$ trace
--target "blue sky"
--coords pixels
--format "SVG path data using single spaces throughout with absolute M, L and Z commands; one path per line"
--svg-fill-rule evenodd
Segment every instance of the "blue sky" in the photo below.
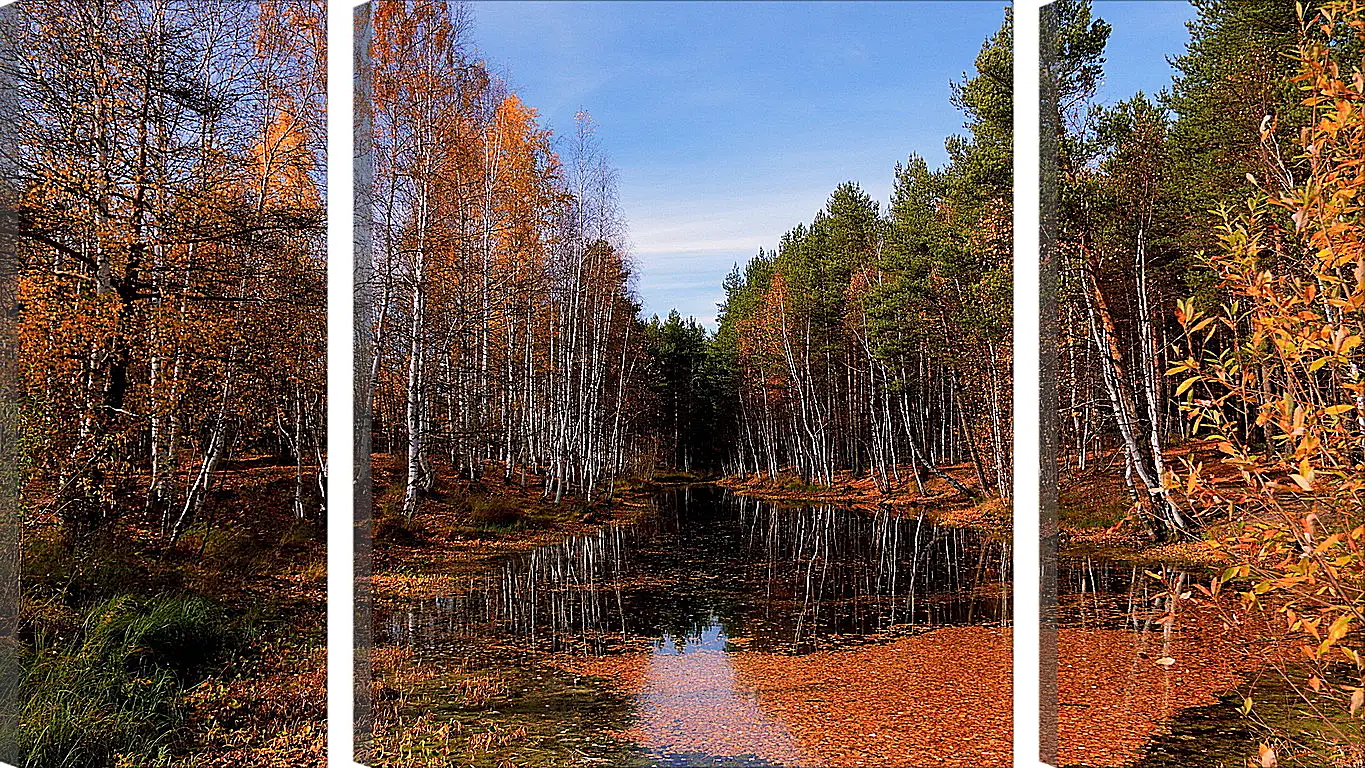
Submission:
M 648 314 L 676 309 L 711 325 L 725 273 L 763 247 L 774 248 L 783 232 L 815 215 L 838 183 L 853 179 L 885 206 L 895 164 L 916 151 L 935 166 L 945 161 L 944 138 L 962 131 L 962 115 L 949 104 L 949 82 L 968 72 L 983 41 L 1001 25 L 1004 4 L 995 2 L 475 2 L 473 43 L 525 101 L 540 111 L 542 124 L 563 135 L 571 132 L 574 112 L 584 108 L 598 121 L 601 142 L 620 172 L 620 194 L 634 247 L 638 292 Z
M 1184 0 L 1099 0 L 1092 5 L 1092 14 L 1107 21 L 1113 26 L 1106 53 L 1105 80 L 1097 96 L 1100 102 L 1107 105 L 1129 98 L 1139 89 L 1152 97 L 1170 85 L 1174 70 L 1168 63 L 1167 59 L 1184 53 L 1188 32 L 1185 22 L 1195 17 L 1194 7 Z

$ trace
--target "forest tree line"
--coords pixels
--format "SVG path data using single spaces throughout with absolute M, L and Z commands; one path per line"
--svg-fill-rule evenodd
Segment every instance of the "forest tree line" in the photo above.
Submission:
M 322 641 L 319 525 L 325 514 L 325 28 L 325 0 L 25 0 L 0 9 L 0 89 L 6 110 L 0 125 L 0 297 L 4 297 L 0 422 L 5 562 L 0 617 L 0 760 L 25 766 L 199 765 L 207 758 L 223 764 L 317 765 L 323 748 Z
M 1206 256 L 1218 248 L 1223 216 L 1237 217 L 1255 191 L 1291 185 L 1299 163 L 1292 149 L 1308 117 L 1293 78 L 1298 63 L 1288 55 L 1296 48 L 1303 27 L 1292 3 L 1198 0 L 1186 52 L 1172 60 L 1176 72 L 1171 88 L 1153 96 L 1139 92 L 1110 106 L 1095 103 L 1110 26 L 1092 17 L 1089 2 L 1068 2 L 1058 5 L 1058 108 L 1059 206 L 1058 256 L 1060 328 L 1057 343 L 1062 452 L 1080 470 L 1088 469 L 1098 451 L 1120 449 L 1125 480 L 1147 526 L 1157 538 L 1192 529 L 1190 514 L 1170 493 L 1166 450 L 1191 434 L 1189 419 L 1182 418 L 1180 381 L 1166 375 L 1183 341 L 1176 303 L 1190 296 L 1207 305 L 1222 298 Z
M 884 212 L 855 182 L 840 185 L 812 221 L 789 230 L 774 251 L 763 251 L 728 277 L 713 346 L 724 406 L 733 416 L 724 468 L 731 474 L 777 474 L 790 468 L 807 481 L 829 485 L 840 470 L 873 478 L 880 490 L 938 475 L 969 496 L 1009 496 L 1012 480 L 1012 20 L 1008 13 L 1000 29 L 983 44 L 972 74 L 953 86 L 953 103 L 965 115 L 967 134 L 948 139 L 948 164 L 934 170 L 917 154 L 896 167 L 890 207 Z M 972 488 L 938 469 L 944 464 L 970 464 L 975 480 Z
M 971 496 L 1007 495 L 1010 484 L 1012 56 L 1011 19 L 981 47 L 976 73 L 954 86 L 954 103 L 965 113 L 968 133 L 948 140 L 950 163 L 935 171 L 916 155 L 896 170 L 895 192 L 887 214 L 854 184 L 841 185 L 812 224 L 799 226 L 727 279 L 716 333 L 677 313 L 645 319 L 631 287 L 632 266 L 612 171 L 588 115 L 579 113 L 572 134 L 558 138 L 477 54 L 467 5 L 397 1 L 376 7 L 367 87 L 374 107 L 365 117 L 374 179 L 366 187 L 370 251 L 363 359 L 369 360 L 374 452 L 391 455 L 403 482 L 403 514 L 415 515 L 442 471 L 471 481 L 492 472 L 553 499 L 609 496 L 623 476 L 662 467 L 696 473 L 797 473 L 811 482 L 831 483 L 836 470 L 874 477 L 880 486 L 921 481 L 947 462 L 972 465 L 974 489 L 948 478 Z

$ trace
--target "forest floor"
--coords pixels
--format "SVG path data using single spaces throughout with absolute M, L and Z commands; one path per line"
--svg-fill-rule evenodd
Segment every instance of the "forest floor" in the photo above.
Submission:
M 867 510 L 889 509 L 898 514 L 918 514 L 926 511 L 941 525 L 978 529 L 1008 538 L 1012 535 L 1013 520 L 1009 503 L 997 498 L 973 499 L 963 494 L 941 477 L 925 476 L 917 486 L 912 477 L 910 466 L 899 467 L 900 480 L 893 480 L 887 490 L 879 489 L 873 478 L 846 471 L 836 472 L 831 485 L 818 485 L 807 483 L 793 473 L 781 473 L 775 479 L 765 474 L 725 478 L 716 483 L 739 494 L 780 504 L 831 504 Z M 965 463 L 939 468 L 970 489 L 978 484 L 973 466 Z
M 324 762 L 326 702 L 325 529 L 315 522 L 298 520 L 293 513 L 294 468 L 256 459 L 230 462 L 222 468 L 205 515 L 173 544 L 166 544 L 140 506 L 73 547 L 64 541 L 54 518 L 36 514 L 25 521 L 23 619 L 31 649 L 26 720 L 46 732 L 49 748 L 85 755 L 89 763 L 143 764 L 155 743 L 158 764 L 184 768 L 312 768 Z M 135 659 L 150 654 L 161 669 L 142 669 L 125 681 L 119 677 Z M 158 697 L 120 693 L 129 687 L 155 685 Z M 95 629 L 125 627 L 112 643 Z M 119 751 L 127 748 L 149 750 L 140 757 Z M 174 682 L 159 684 L 166 669 L 172 670 Z
M 1074 457 L 1065 457 L 1059 476 L 1058 526 L 1063 536 L 1062 555 L 1089 555 L 1112 560 L 1196 567 L 1217 565 L 1217 552 L 1209 545 L 1214 538 L 1226 532 L 1227 520 L 1205 520 L 1200 537 L 1184 541 L 1160 543 L 1152 541 L 1133 514 L 1132 502 L 1123 475 L 1123 456 L 1120 449 L 1110 449 L 1089 456 L 1086 469 L 1080 470 Z M 1219 463 L 1220 455 L 1213 441 L 1189 441 L 1168 450 L 1165 455 L 1167 465 L 1183 471 L 1186 462 L 1203 464 L 1203 475 L 1214 484 L 1238 483 L 1237 472 Z
M 417 658 L 411 649 L 379 644 L 372 651 L 376 722 L 370 759 L 386 768 L 435 768 L 456 759 L 479 766 L 588 764 L 644 765 L 640 745 L 650 743 L 649 728 L 664 728 L 672 742 L 694 745 L 699 753 L 737 747 L 747 733 L 721 733 L 694 716 L 637 720 L 629 703 L 637 693 L 630 683 L 649 653 L 628 653 L 601 660 L 601 669 L 571 654 L 533 661 L 522 648 L 483 648 L 478 662 Z M 926 755 L 947 765 L 1008 765 L 1010 731 L 1007 710 L 993 705 L 1009 699 L 1009 630 L 997 627 L 963 627 L 901 639 L 889 645 L 813 654 L 796 663 L 786 654 L 738 653 L 740 685 L 762 701 L 763 718 L 785 722 L 805 765 L 870 765 L 889 755 Z M 402 465 L 394 456 L 376 455 L 373 466 L 376 497 L 373 587 L 376 607 L 460 593 L 462 581 L 512 554 L 651 513 L 651 499 L 662 489 L 708 480 L 684 474 L 623 482 L 611 503 L 549 502 L 541 498 L 537 481 L 487 472 L 480 481 L 456 480 L 444 471 L 414 521 L 402 519 Z M 1010 509 L 998 500 L 981 502 L 965 497 L 940 478 L 926 479 L 922 495 L 909 480 L 889 495 L 879 494 L 870 480 L 843 475 L 831 489 L 806 486 L 793 479 L 729 478 L 715 483 L 733 491 L 780 504 L 833 504 L 870 510 L 890 507 L 900 514 L 931 513 L 940 523 L 1009 533 Z M 831 728 L 827 710 L 838 703 L 806 701 L 812 680 L 846 691 L 850 676 L 884 681 L 868 687 Z M 567 725 L 546 731 L 546 709 L 573 713 Z M 947 469 L 967 484 L 975 477 L 969 464 Z M 943 728 L 946 700 L 957 703 L 948 714 L 957 727 Z M 905 701 L 928 702 L 923 713 Z M 746 742 L 779 748 L 759 737 Z M 500 713 L 494 722 L 486 717 L 490 706 Z M 904 689 L 910 679 L 918 681 L 908 697 Z
M 648 652 L 628 652 L 594 660 L 568 654 L 528 657 L 524 648 L 480 647 L 476 658 L 418 658 L 412 649 L 382 644 L 372 650 L 376 722 L 372 758 L 387 768 L 436 768 L 453 762 L 481 766 L 566 764 L 646 765 L 640 747 L 656 741 L 694 745 L 699 753 L 732 751 L 737 744 L 764 744 L 771 764 L 861 765 L 888 754 L 919 754 L 942 765 L 1007 765 L 1009 714 L 992 703 L 1009 700 L 1009 628 L 961 627 L 935 630 L 880 645 L 822 651 L 798 658 L 745 651 L 731 656 L 738 685 L 759 703 L 745 729 L 733 732 L 689 710 L 634 708 L 645 674 L 668 674 Z M 1254 756 L 1255 740 L 1236 711 L 1245 689 L 1295 653 L 1271 633 L 1264 616 L 1248 615 L 1234 599 L 1214 603 L 1182 592 L 1175 604 L 1108 595 L 1064 595 L 1068 613 L 1083 617 L 1059 629 L 1057 725 L 1062 765 L 1116 768 L 1133 765 L 1147 754 L 1208 758 L 1201 733 L 1219 731 L 1222 749 L 1240 765 L 1243 750 Z M 392 456 L 375 456 L 375 598 L 380 607 L 459 593 L 461 579 L 486 570 L 505 556 L 649 514 L 651 497 L 664 488 L 702 480 L 686 476 L 623 483 L 612 503 L 546 502 L 535 479 L 507 481 L 496 471 L 473 483 L 443 474 L 414 521 L 401 519 L 401 468 Z M 1144 570 L 1187 573 L 1188 583 L 1204 581 L 1215 561 L 1206 540 L 1154 545 L 1131 517 L 1119 458 L 1110 453 L 1093 457 L 1086 472 L 1063 471 L 1060 509 L 1066 556 L 1125 561 L 1138 579 L 1133 588 L 1149 598 L 1163 587 L 1142 582 Z M 907 482 L 883 495 L 870 480 L 844 474 L 829 489 L 805 485 L 798 478 L 728 478 L 717 483 L 733 491 L 781 504 L 834 504 L 906 514 L 929 513 L 943 523 L 1009 533 L 1010 508 L 997 500 L 979 504 L 940 479 L 929 480 L 923 493 Z M 1172 451 L 1169 458 L 1215 464 L 1213 445 L 1191 442 Z M 682 665 L 677 684 L 702 686 L 686 702 L 700 702 L 711 690 Z M 812 682 L 848 693 L 848 701 L 810 696 Z M 1257 698 L 1262 717 L 1298 718 L 1292 707 L 1273 708 Z M 970 465 L 948 468 L 964 484 L 974 478 Z M 1212 536 L 1228 523 L 1208 520 Z M 916 702 L 930 702 L 932 710 L 918 713 Z M 780 722 L 772 740 L 762 734 Z
M 408 649 L 382 645 L 372 651 L 377 720 L 374 756 L 387 768 L 431 768 L 457 760 L 494 767 L 510 753 L 532 766 L 587 760 L 622 766 L 641 764 L 638 745 L 657 737 L 672 743 L 694 743 L 699 752 L 722 751 L 739 742 L 768 743 L 752 734 L 717 731 L 688 713 L 658 710 L 633 718 L 628 701 L 637 695 L 648 654 L 628 653 L 593 661 L 576 658 L 488 663 L 421 661 Z M 781 765 L 798 752 L 803 765 L 858 765 L 888 754 L 961 755 L 963 766 L 1008 764 L 1009 714 L 989 702 L 1009 700 L 1009 629 L 965 627 L 937 630 L 886 645 L 824 651 L 797 659 L 745 652 L 734 656 L 739 681 L 760 702 L 754 728 L 780 721 L 784 738 L 772 740 L 769 760 Z M 1276 646 L 1247 640 L 1259 632 L 1233 607 L 1196 601 L 1184 601 L 1177 620 L 1165 630 L 1144 613 L 1140 632 L 1104 620 L 1060 630 L 1058 726 L 1062 765 L 1128 766 L 1162 738 L 1184 744 L 1174 730 L 1186 713 L 1217 709 L 1247 681 L 1282 657 Z M 626 482 L 611 503 L 545 502 L 535 482 L 506 481 L 495 471 L 476 483 L 442 477 L 415 521 L 401 520 L 401 469 L 392 456 L 375 457 L 376 604 L 457 594 L 460 578 L 482 571 L 508 555 L 649 513 L 649 498 L 665 487 L 696 479 L 676 476 L 668 483 Z M 1061 523 L 1069 538 L 1066 554 L 1178 565 L 1198 571 L 1212 559 L 1201 541 L 1156 546 L 1130 518 L 1120 461 L 1102 454 L 1085 471 L 1063 473 Z M 735 492 L 782 504 L 833 504 L 905 514 L 930 513 L 941 523 L 1009 534 L 1010 508 L 998 500 L 977 503 L 938 478 L 927 480 L 923 494 L 909 481 L 884 494 L 868 479 L 844 474 L 829 489 L 806 485 L 796 478 L 728 478 L 717 483 Z M 808 698 L 813 679 L 857 694 L 845 707 Z M 545 708 L 583 713 L 575 726 L 545 731 Z M 1176 449 L 1171 458 L 1201 460 L 1212 447 L 1195 443 Z M 968 464 L 947 469 L 969 488 L 975 475 Z M 936 708 L 917 717 L 914 701 L 929 702 Z M 491 706 L 500 713 L 491 731 L 485 715 Z M 438 711 L 419 702 L 443 701 Z M 610 681 L 605 690 L 587 681 Z M 883 678 L 896 684 L 866 685 Z
M 666 744 L 699 754 L 732 755 L 757 751 L 755 765 L 843 768 L 858 766 L 943 766 L 947 768 L 1003 768 L 1010 765 L 1012 727 L 1010 707 L 1001 705 L 1012 697 L 1010 630 L 1002 627 L 958 626 L 941 628 L 883 642 L 802 654 L 750 651 L 704 659 L 639 652 L 594 658 L 565 658 L 557 663 L 578 674 L 609 681 L 615 689 L 635 697 L 663 684 L 678 694 L 644 709 L 625 733 L 637 744 Z M 733 675 L 734 687 L 754 703 L 744 712 L 716 681 L 727 674 L 706 674 L 707 661 Z

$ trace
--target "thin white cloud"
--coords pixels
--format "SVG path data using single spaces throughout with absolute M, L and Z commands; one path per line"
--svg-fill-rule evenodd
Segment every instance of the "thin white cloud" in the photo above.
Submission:
M 761 247 L 772 247 L 773 243 L 769 238 L 757 235 L 722 237 L 706 237 L 694 230 L 682 230 L 672 233 L 633 233 L 637 254 L 685 253 L 741 252 L 751 255 Z
M 665 316 L 674 308 L 684 317 L 691 316 L 714 331 L 717 305 L 724 297 L 722 282 L 735 264 L 743 265 L 761 249 L 776 249 L 782 235 L 800 222 L 809 221 L 822 206 L 833 188 L 736 191 L 722 198 L 676 187 L 668 189 L 669 196 L 654 194 L 626 198 L 637 277 L 636 285 L 647 315 Z M 637 217 L 631 213 L 638 210 L 644 215 Z

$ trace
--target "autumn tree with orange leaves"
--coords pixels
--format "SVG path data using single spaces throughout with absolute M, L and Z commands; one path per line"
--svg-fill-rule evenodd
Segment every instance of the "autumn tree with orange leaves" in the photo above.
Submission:
M 376 450 L 402 456 L 403 514 L 411 519 L 434 486 L 439 468 L 472 481 L 491 471 L 539 488 L 547 498 L 608 496 L 631 457 L 635 420 L 624 406 L 635 365 L 636 306 L 627 286 L 630 270 L 614 195 L 614 175 L 597 146 L 593 121 L 584 113 L 561 153 L 534 109 L 520 101 L 469 49 L 470 12 L 466 6 L 415 0 L 380 4 L 375 8 L 371 51 L 374 178 L 371 200 L 373 282 L 368 318 Z
M 250 742 L 238 729 L 184 728 L 191 697 L 183 689 L 211 676 L 242 680 L 224 667 L 230 623 L 252 624 L 238 600 L 253 601 L 257 617 L 305 591 L 307 578 L 296 578 L 269 599 L 248 597 L 263 574 L 307 568 L 308 530 L 323 517 L 325 478 L 325 2 L 316 0 L 220 3 L 201 0 L 28 0 L 5 9 L 0 24 L 0 84 L 8 98 L 0 154 L 6 293 L 12 282 L 14 398 L 20 411 L 24 541 L 22 710 L 16 718 L 23 765 L 145 764 L 219 746 L 214 738 Z M 117 643 L 101 644 L 120 621 L 148 633 L 176 624 L 174 654 L 196 654 L 192 672 L 128 632 L 120 635 L 141 660 L 129 663 Z M 223 541 L 243 541 L 229 570 L 222 565 Z M 291 529 L 293 550 L 280 555 L 275 543 L 281 527 Z M 279 643 L 279 636 L 258 625 L 251 630 L 261 645 Z M 290 629 L 300 645 L 315 635 L 298 622 Z M 298 705 L 294 718 L 321 720 L 321 713 Z M 268 716 L 253 704 L 242 721 Z M 138 568 L 117 570 L 126 558 Z
M 322 134 L 320 27 L 317 3 L 272 3 L 247 16 L 213 4 L 176 2 L 77 2 L 38 0 L 4 29 L 9 56 L 0 71 L 19 108 L 3 158 L 5 180 L 19 194 L 6 230 L 19 241 L 20 354 L 29 406 L 33 469 L 51 491 L 50 507 L 79 536 L 140 505 L 159 517 L 161 532 L 173 540 L 201 515 L 224 457 L 256 450 L 285 454 L 314 476 L 322 456 L 322 262 L 320 177 Z M 318 510 L 318 486 L 304 489 L 300 478 L 298 514 Z
M 1359 366 L 1365 332 L 1365 112 L 1365 82 L 1360 51 L 1365 48 L 1365 6 L 1356 0 L 1339 0 L 1306 15 L 1296 83 L 1311 117 L 1294 158 L 1307 172 L 1299 180 L 1286 166 L 1278 176 L 1253 178 L 1260 186 L 1244 213 L 1226 215 L 1219 247 L 1208 260 L 1227 299 L 1213 308 L 1188 299 L 1176 307 L 1186 354 L 1170 367 L 1195 432 L 1218 442 L 1222 465 L 1236 469 L 1241 482 L 1217 483 L 1203 465 L 1188 466 L 1174 481 L 1198 510 L 1227 512 L 1241 527 L 1217 543 L 1229 565 L 1211 591 L 1238 590 L 1251 607 L 1273 614 L 1287 636 L 1302 644 L 1296 661 L 1281 670 L 1285 680 L 1323 724 L 1316 734 L 1274 732 L 1275 744 L 1262 747 L 1262 758 L 1306 752 L 1359 760 L 1365 702 L 1365 552 L 1365 517 L 1360 513 L 1365 479 L 1365 383 Z M 1276 140 L 1267 126 L 1261 140 Z

